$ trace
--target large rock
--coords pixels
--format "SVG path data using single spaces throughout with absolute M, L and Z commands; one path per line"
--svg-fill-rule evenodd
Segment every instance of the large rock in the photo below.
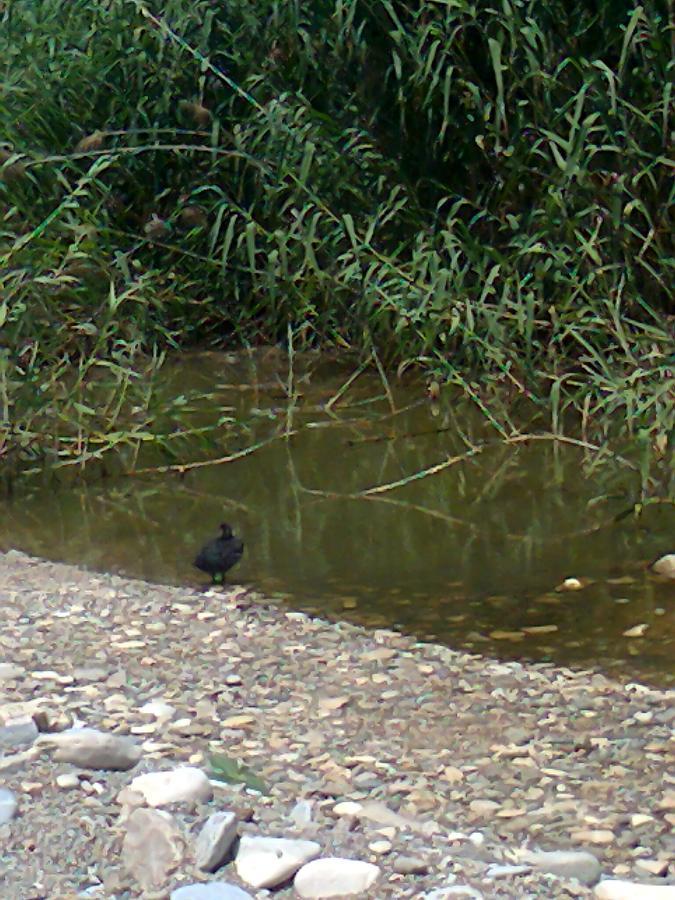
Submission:
M 565 879 L 574 878 L 586 885 L 594 884 L 599 878 L 601 873 L 601 866 L 597 858 L 588 851 L 570 851 L 566 850 L 554 851 L 538 851 L 520 850 L 517 855 L 518 859 L 542 871 L 548 872 Z
M 183 886 L 173 891 L 170 896 L 170 900 L 253 900 L 253 896 L 235 885 L 224 882 L 210 882 L 212 883 L 201 884 L 197 883 Z
M 594 896 L 599 900 L 675 900 L 675 885 L 649 885 L 619 880 L 603 880 L 597 884 L 594 890 Z
M 671 579 L 675 579 L 675 553 L 663 555 L 652 564 L 651 568 L 653 572 L 661 576 Z
M 208 818 L 201 830 L 195 842 L 195 863 L 202 871 L 214 872 L 223 864 L 236 837 L 238 824 L 237 817 L 233 812 L 222 811 L 215 813 Z
M 124 771 L 131 769 L 140 761 L 142 750 L 130 737 L 107 733 L 91 728 L 79 728 L 42 736 L 36 741 L 36 745 L 54 750 L 53 759 L 60 762 L 68 762 L 85 769 L 94 769 Z
M 137 776 L 131 782 L 129 786 L 130 790 L 143 796 L 147 804 L 152 807 L 157 807 L 180 802 L 207 802 L 213 797 L 213 789 L 207 775 L 199 768 L 188 766 L 183 766 L 171 770 L 149 773 Z
M 235 861 L 235 867 L 238 874 L 246 883 L 256 888 L 274 887 L 288 880 L 301 866 L 319 855 L 320 845 L 313 841 L 273 838 L 245 835 L 241 838 Z
M 308 863 L 302 867 L 295 877 L 294 884 L 297 895 L 302 898 L 327 898 L 355 896 L 368 891 L 377 880 L 381 871 L 378 866 L 362 861 L 333 857 L 325 857 Z
M 123 841 L 122 854 L 123 863 L 144 891 L 157 891 L 164 887 L 170 874 L 179 867 L 184 857 L 185 841 L 173 817 L 164 811 L 141 808 L 132 813 L 127 822 L 127 831 Z

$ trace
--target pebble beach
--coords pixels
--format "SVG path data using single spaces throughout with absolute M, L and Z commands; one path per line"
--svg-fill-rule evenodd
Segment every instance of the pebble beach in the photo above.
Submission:
M 88 897 L 199 900 L 356 896 L 366 898 L 598 898 L 606 900 L 670 900 L 675 897 L 675 772 L 673 768 L 675 692 L 611 679 L 596 671 L 491 660 L 388 631 L 324 621 L 272 603 L 242 587 L 201 590 L 156 584 L 88 571 L 8 551 L 0 559 L 0 897 L 22 900 Z

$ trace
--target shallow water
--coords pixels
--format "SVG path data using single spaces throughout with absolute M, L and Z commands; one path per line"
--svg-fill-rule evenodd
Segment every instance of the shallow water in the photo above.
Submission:
M 246 542 L 245 558 L 229 577 L 284 599 L 289 605 L 376 626 L 394 627 L 455 646 L 503 657 L 582 664 L 664 684 L 675 681 L 675 583 L 661 583 L 646 572 L 647 561 L 674 549 L 675 515 L 671 504 L 650 506 L 641 518 L 614 519 L 634 498 L 639 480 L 635 469 L 616 463 L 598 467 L 596 455 L 579 447 L 544 441 L 504 444 L 479 410 L 449 390 L 431 404 L 419 383 L 392 383 L 390 396 L 376 373 L 363 373 L 331 404 L 354 368 L 310 355 L 296 360 L 291 384 L 285 359 L 272 351 L 243 357 L 206 354 L 187 356 L 165 368 L 166 395 L 196 391 L 204 396 L 190 417 L 193 426 L 222 416 L 231 420 L 208 451 L 194 447 L 180 461 L 230 454 L 272 437 L 270 444 L 237 461 L 174 473 L 100 479 L 87 484 L 42 479 L 25 482 L 0 507 L 0 547 L 13 546 L 38 555 L 160 581 L 193 584 L 206 582 L 190 564 L 201 542 L 216 534 L 219 521 L 229 521 Z M 456 456 L 465 457 L 435 474 L 409 480 L 416 473 Z M 570 575 L 583 580 L 579 591 L 554 590 Z M 364 496 L 365 489 L 406 480 L 396 488 Z M 623 632 L 645 624 L 644 637 L 626 637 Z M 467 451 L 491 444 L 467 459 Z M 159 463 L 148 453 L 145 463 Z

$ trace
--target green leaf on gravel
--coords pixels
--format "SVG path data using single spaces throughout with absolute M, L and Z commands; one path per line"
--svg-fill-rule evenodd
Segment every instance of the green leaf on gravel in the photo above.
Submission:
M 209 759 L 211 771 L 210 776 L 215 780 L 228 783 L 240 783 L 251 789 L 263 794 L 268 794 L 265 782 L 253 772 L 235 760 L 223 754 L 212 754 Z

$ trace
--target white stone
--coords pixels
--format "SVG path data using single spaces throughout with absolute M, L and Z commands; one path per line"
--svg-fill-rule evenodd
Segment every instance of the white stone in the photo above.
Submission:
M 170 900 L 253 900 L 252 896 L 237 886 L 224 882 L 212 882 L 203 884 L 197 883 L 180 887 L 173 891 L 170 896 Z
M 141 749 L 130 737 L 102 732 L 92 728 L 73 728 L 62 732 L 41 736 L 36 742 L 36 746 L 54 749 L 53 759 L 60 762 L 68 762 L 85 769 L 101 769 L 119 771 L 125 771 L 134 767 L 140 760 L 142 753 Z
M 7 719 L 2 727 L 0 725 L 0 748 L 15 749 L 22 749 L 31 745 L 37 737 L 39 733 L 37 726 L 34 720 L 31 716 L 26 715 L 14 718 Z
M 416 856 L 407 856 L 403 855 L 395 858 L 393 865 L 394 872 L 405 875 L 418 874 L 427 874 L 429 870 L 429 864 L 423 859 Z
M 483 900 L 483 895 L 478 891 L 470 886 L 460 885 L 455 885 L 436 889 L 421 896 L 419 900 L 445 900 L 452 897 L 471 898 L 471 900 Z
M 318 898 L 328 898 L 354 896 L 369 890 L 379 877 L 381 871 L 378 866 L 362 861 L 333 857 L 325 857 L 308 863 L 299 870 L 294 881 L 295 892 L 298 896 L 307 900 L 318 900 Z
M 599 879 L 601 872 L 601 866 L 597 858 L 592 854 L 586 851 L 570 851 L 566 850 L 554 851 L 531 851 L 523 849 L 516 854 L 519 861 L 526 863 L 540 870 L 554 874 L 562 878 L 574 878 L 587 885 L 593 884 Z
M 557 588 L 558 591 L 575 591 L 580 590 L 584 587 L 583 582 L 579 579 L 575 577 L 567 577 Z
M 362 812 L 363 808 L 362 804 L 352 801 L 344 801 L 336 804 L 333 808 L 333 814 L 340 816 L 357 816 Z
M 675 579 L 675 553 L 670 553 L 661 557 L 654 562 L 651 567 L 653 572 L 664 577 L 671 579 Z
M 161 724 L 170 720 L 176 712 L 175 707 L 163 701 L 150 701 L 141 706 L 138 712 L 151 716 Z
M 675 900 L 675 885 L 649 885 L 620 880 L 607 879 L 598 883 L 594 890 L 594 896 L 599 900 Z
M 320 845 L 312 841 L 242 835 L 235 861 L 236 873 L 248 884 L 256 888 L 274 887 L 289 879 L 303 864 L 317 857 L 320 851 Z
M 13 819 L 17 809 L 17 802 L 15 794 L 9 789 L 0 787 L 0 825 L 6 824 Z
M 297 801 L 290 813 L 290 818 L 297 826 L 301 827 L 308 824 L 312 821 L 313 811 L 313 801 L 304 799 L 303 800 Z
M 65 790 L 76 788 L 80 786 L 80 780 L 77 774 L 73 773 L 63 773 L 56 776 L 55 781 L 57 786 L 62 789 Z
M 144 891 L 156 891 L 162 889 L 170 874 L 180 866 L 184 857 L 185 843 L 179 828 L 172 817 L 164 811 L 141 808 L 135 810 L 128 819 L 127 829 L 122 848 L 122 857 L 125 867 L 139 883 Z
M 360 803 L 347 801 L 336 804 L 333 808 L 333 812 L 338 815 L 352 815 L 375 823 L 379 825 L 404 830 L 410 830 L 429 837 L 440 831 L 440 827 L 436 821 L 424 821 L 404 816 L 379 801 L 367 801 Z
M 653 876 L 660 877 L 664 876 L 667 874 L 669 867 L 669 859 L 640 859 L 635 862 L 635 867 L 644 871 Z
M 238 822 L 235 813 L 223 811 L 215 813 L 208 818 L 198 836 L 195 843 L 195 863 L 202 871 L 214 872 L 222 865 L 237 835 Z
M 154 772 L 136 776 L 129 785 L 130 790 L 142 795 L 149 806 L 156 807 L 178 802 L 207 802 L 213 797 L 213 789 L 207 776 L 200 768 L 184 766 L 167 771 Z
M 25 669 L 17 665 L 10 663 L 0 663 L 0 681 L 5 680 L 13 680 L 19 678 L 25 673 Z
M 392 849 L 392 843 L 388 840 L 383 839 L 371 842 L 368 846 L 370 850 L 374 853 L 378 855 L 384 855 L 389 853 Z

